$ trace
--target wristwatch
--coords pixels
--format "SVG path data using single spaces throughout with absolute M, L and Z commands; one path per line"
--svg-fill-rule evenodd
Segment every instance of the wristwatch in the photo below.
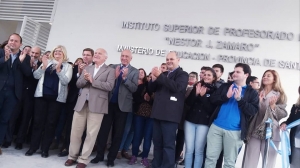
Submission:
M 237 97 L 236 100 L 236 101 L 240 101 L 241 99 L 241 97 Z

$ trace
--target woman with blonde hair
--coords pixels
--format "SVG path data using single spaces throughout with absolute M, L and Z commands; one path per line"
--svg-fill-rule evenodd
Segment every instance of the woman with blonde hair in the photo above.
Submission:
M 42 63 L 38 69 L 33 72 L 34 78 L 39 80 L 35 93 L 35 104 L 34 117 L 31 140 L 30 149 L 26 152 L 25 156 L 30 156 L 34 153 L 39 149 L 40 141 L 42 141 L 41 146 L 42 153 L 41 154 L 42 157 L 47 158 L 49 154 L 48 155 L 49 148 L 55 135 L 55 131 L 63 105 L 66 101 L 67 96 L 68 92 L 68 84 L 71 80 L 73 68 L 70 64 L 68 64 L 67 52 L 64 46 L 59 45 L 53 49 L 48 60 L 44 55 L 42 59 Z M 44 130 L 43 137 L 42 135 L 43 129 Z
M 300 125 L 297 126 L 292 128 L 291 127 L 290 136 L 291 153 L 290 158 L 290 168 L 298 168 L 300 164 Z M 293 106 L 290 112 L 289 118 L 284 122 L 281 125 L 281 130 L 284 131 L 286 130 L 286 126 L 295 121 L 300 119 L 300 85 L 298 89 L 299 97 L 297 101 Z
M 287 98 L 285 93 L 281 85 L 279 74 L 274 70 L 268 70 L 264 72 L 261 83 L 261 86 L 259 90 L 259 100 L 260 100 L 258 113 L 254 116 L 250 123 L 248 131 L 247 140 L 247 146 L 244 155 L 244 168 L 253 168 L 257 167 L 259 159 L 260 153 L 263 159 L 264 156 L 265 142 L 265 137 L 266 133 L 265 129 L 265 122 L 268 118 L 272 118 L 272 140 L 277 148 L 278 148 L 280 141 L 280 132 L 279 121 L 283 118 L 287 116 L 286 106 Z M 276 161 L 277 153 L 274 148 L 270 147 L 268 153 L 267 168 L 274 168 Z

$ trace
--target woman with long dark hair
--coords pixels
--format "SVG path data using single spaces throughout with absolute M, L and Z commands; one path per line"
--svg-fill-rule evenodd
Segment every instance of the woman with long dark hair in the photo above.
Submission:
M 149 167 L 148 156 L 150 150 L 152 137 L 153 124 L 153 120 L 154 119 L 150 118 L 153 99 L 153 98 L 152 94 L 148 92 L 147 87 L 148 83 L 146 74 L 145 70 L 141 68 L 139 71 L 138 87 L 137 91 L 133 94 L 133 108 L 134 116 L 133 120 L 134 126 L 134 135 L 132 145 L 132 156 L 130 161 L 129 162 L 130 166 L 136 163 L 140 145 L 142 140 L 144 139 L 142 157 L 141 163 L 144 167 L 148 168 Z
M 190 108 L 186 115 L 184 126 L 185 138 L 186 149 L 185 156 L 185 168 L 192 168 L 193 158 L 193 153 L 195 152 L 194 168 L 201 168 L 203 161 L 203 156 L 206 143 L 206 139 L 209 128 L 209 119 L 215 108 L 215 107 L 210 101 L 210 95 L 214 93 L 217 88 L 215 85 L 216 79 L 217 81 L 217 76 L 213 68 L 208 68 L 205 72 L 202 80 L 195 84 L 190 94 L 186 100 L 186 104 L 190 106 Z

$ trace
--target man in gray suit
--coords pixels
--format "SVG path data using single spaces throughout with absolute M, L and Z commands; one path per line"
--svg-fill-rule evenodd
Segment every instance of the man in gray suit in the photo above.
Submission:
M 78 88 L 82 88 L 81 94 L 79 96 L 75 108 L 75 112 L 73 118 L 70 143 L 68 160 L 65 162 L 65 166 L 70 166 L 74 164 L 77 159 L 77 168 L 85 168 L 89 161 L 88 157 L 89 157 L 91 153 L 95 143 L 101 124 L 104 114 L 108 114 L 108 96 L 109 92 L 113 89 L 115 77 L 115 70 L 105 64 L 107 57 L 107 52 L 102 48 L 96 50 L 93 60 L 96 65 L 88 66 L 86 67 L 78 80 L 76 84 Z M 86 136 L 82 150 L 80 157 L 79 155 L 79 151 L 81 143 L 81 137 L 85 129 L 86 131 Z
M 132 112 L 132 94 L 137 90 L 138 82 L 139 71 L 135 68 L 130 65 L 130 61 L 132 60 L 132 54 L 130 50 L 124 50 L 121 54 L 121 64 L 112 65 L 112 67 L 116 69 L 115 73 L 115 86 L 113 90 L 110 94 L 110 98 L 109 109 L 108 115 L 105 115 L 98 135 L 97 144 L 97 156 L 90 163 L 97 163 L 104 160 L 104 156 L 105 148 L 110 129 L 113 124 L 113 135 L 112 144 L 110 148 L 108 156 L 107 166 L 114 166 L 114 161 L 117 155 L 122 139 L 125 125 L 128 112 Z

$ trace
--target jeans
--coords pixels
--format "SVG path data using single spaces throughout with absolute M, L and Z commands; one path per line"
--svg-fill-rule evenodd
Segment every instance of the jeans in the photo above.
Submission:
M 192 167 L 193 159 L 193 154 L 195 150 L 195 155 L 194 168 L 199 168 L 202 166 L 203 162 L 203 155 L 206 143 L 207 134 L 209 129 L 210 128 L 206 125 L 199 124 L 195 124 L 191 122 L 187 121 L 186 120 L 184 124 L 185 138 L 186 147 L 185 158 L 185 166 L 186 168 L 190 168 Z
M 137 157 L 139 149 L 140 144 L 143 138 L 144 138 L 143 149 L 142 158 L 147 158 L 150 150 L 152 137 L 153 127 L 153 119 L 149 117 L 145 117 L 137 115 L 134 115 L 134 134 L 132 146 L 132 155 Z
M 119 150 L 119 151 L 124 150 L 124 151 L 128 151 L 129 147 L 131 144 L 133 137 L 134 133 L 133 124 L 133 115 L 132 113 L 128 113 L 126 121 L 126 125 L 125 126 L 123 135 L 121 144 Z

